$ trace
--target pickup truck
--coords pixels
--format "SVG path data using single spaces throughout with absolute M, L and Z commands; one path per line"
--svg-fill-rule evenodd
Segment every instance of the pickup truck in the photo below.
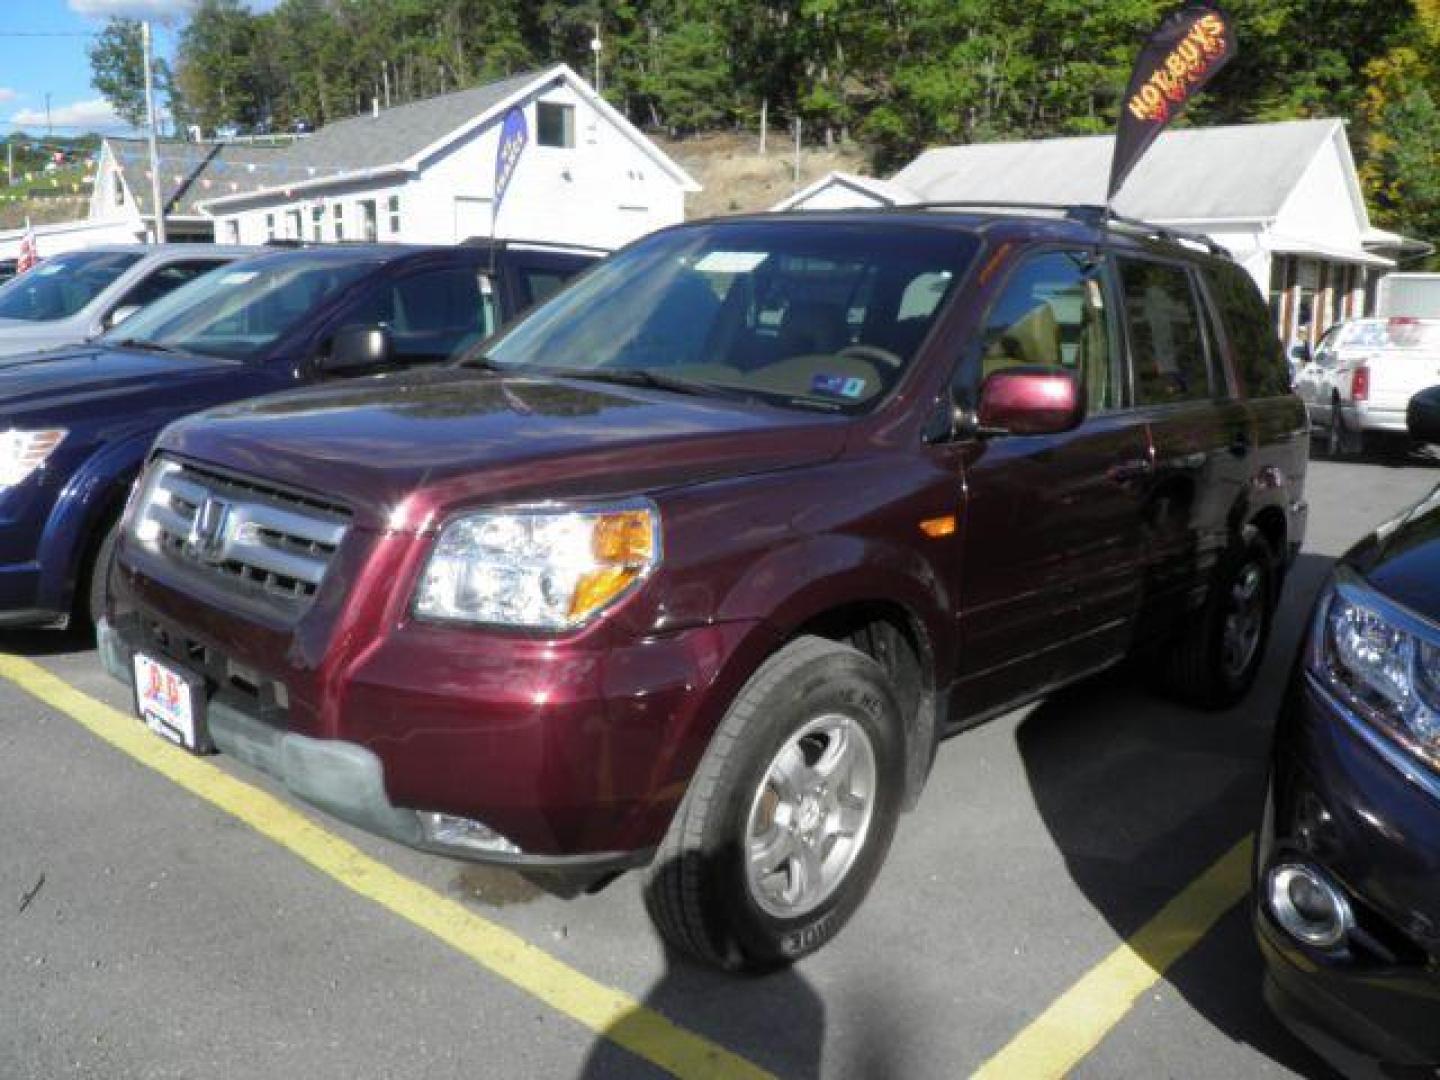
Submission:
M 1355 319 L 1336 324 L 1324 335 L 1312 360 L 1301 367 L 1295 378 L 1295 390 L 1307 407 L 1314 432 L 1324 435 L 1327 452 L 1335 457 L 1407 443 L 1406 410 L 1412 395 L 1440 382 L 1440 320 L 1394 317 L 1387 319 Z
M 231 263 L 173 291 L 94 341 L 0 362 L 0 625 L 64 626 L 93 620 L 100 610 L 116 522 L 151 443 L 164 425 L 197 410 L 277 390 L 436 363 L 481 339 L 597 259 L 594 252 L 504 242 L 446 247 L 361 245 L 274 252 Z
M 1255 680 L 1284 577 L 1304 536 L 1308 428 L 1262 299 L 1245 271 L 1203 241 L 1112 221 L 1097 208 L 1050 216 L 898 208 L 894 211 L 779 214 L 690 224 L 647 236 L 456 364 L 379 381 L 279 394 L 186 418 L 160 436 L 122 527 L 98 649 L 109 672 L 135 686 L 138 711 L 153 731 L 199 753 L 216 749 L 273 775 L 292 793 L 369 830 L 429 851 L 512 866 L 564 889 L 595 887 L 627 868 L 646 867 L 646 904 L 674 948 L 726 969 L 768 969 L 810 954 L 839 932 L 876 876 L 901 810 L 919 797 L 938 740 L 1140 652 L 1169 690 L 1206 708 L 1234 704 Z

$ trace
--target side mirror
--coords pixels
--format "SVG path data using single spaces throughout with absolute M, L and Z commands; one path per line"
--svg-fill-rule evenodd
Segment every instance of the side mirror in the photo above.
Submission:
M 135 304 L 124 304 L 113 309 L 105 319 L 104 324 L 106 329 L 113 328 L 129 318 L 141 309 L 141 305 Z
M 1069 372 L 1047 367 L 1016 367 L 995 372 L 986 378 L 981 388 L 976 420 L 980 433 L 1023 435 L 1057 434 L 1074 429 L 1085 419 L 1085 403 L 1077 379 Z
M 341 371 L 355 369 L 375 368 L 388 364 L 393 357 L 393 341 L 389 330 L 381 326 L 346 326 L 338 330 L 333 337 L 328 353 L 322 354 L 319 365 L 324 371 Z
M 1440 444 L 1440 386 L 1435 386 L 1418 393 L 1410 399 L 1407 409 L 1407 427 L 1410 437 L 1418 442 L 1436 444 Z
M 1312 351 L 1308 343 L 1301 342 L 1292 346 L 1290 352 L 1290 356 L 1293 361 L 1302 366 L 1311 363 L 1313 359 Z

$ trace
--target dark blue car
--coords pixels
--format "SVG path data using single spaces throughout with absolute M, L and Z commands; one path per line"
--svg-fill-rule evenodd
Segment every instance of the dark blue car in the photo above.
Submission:
M 69 348 L 0 361 L 0 625 L 62 626 L 99 617 L 115 527 L 129 490 L 158 431 L 172 420 L 216 405 L 309 383 L 441 362 L 474 343 L 595 261 L 597 254 L 505 242 L 444 248 L 369 245 L 282 251 L 235 262 L 182 287 L 94 341 Z
M 1349 1076 L 1434 1076 L 1440 1068 L 1440 495 L 1440 489 L 1406 514 L 1382 526 L 1341 560 L 1314 611 L 1277 729 L 1271 783 L 1257 848 L 1256 926 L 1267 969 L 1266 996 L 1271 1006 L 1293 1029 Z M 1440 413 L 1430 408 L 1428 423 L 1411 407 L 1411 435 L 1440 443 Z

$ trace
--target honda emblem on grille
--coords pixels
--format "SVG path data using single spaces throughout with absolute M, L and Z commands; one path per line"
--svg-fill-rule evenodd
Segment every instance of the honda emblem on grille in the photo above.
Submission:
M 223 561 L 228 531 L 227 526 L 232 506 L 223 500 L 208 496 L 197 509 L 191 523 L 185 547 L 191 554 L 208 562 Z

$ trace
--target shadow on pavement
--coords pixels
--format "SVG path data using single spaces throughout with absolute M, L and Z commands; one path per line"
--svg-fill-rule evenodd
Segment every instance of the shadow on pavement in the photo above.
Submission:
M 665 971 L 646 994 L 642 1004 L 682 1027 L 699 1033 L 779 1076 L 814 1079 L 820 1077 L 825 1018 L 824 1002 L 801 974 L 793 968 L 758 977 L 739 977 L 706 970 L 667 950 Z M 633 1013 L 621 1018 L 593 1047 L 578 1076 L 584 1080 L 606 1080 L 664 1074 L 658 1067 L 639 1068 L 639 1060 L 620 1045 L 630 1036 L 644 1037 L 650 1021 L 643 1014 Z
M 1272 725 L 1306 616 L 1333 560 L 1302 554 L 1288 579 L 1259 683 L 1242 704 L 1225 713 L 1205 713 L 1175 705 L 1147 691 L 1130 671 L 1120 670 L 1076 686 L 1043 703 L 1020 724 L 1016 737 L 1036 805 L 1076 884 L 1120 938 L 1129 938 L 1170 900 L 1257 826 L 1261 809 Z M 1248 1044 L 1286 1068 L 1306 1077 L 1328 1077 L 1333 1074 L 1269 1014 L 1261 999 L 1261 960 L 1249 930 L 1248 897 L 1163 976 L 1192 1007 L 1228 1038 Z
M 0 652 L 21 656 L 37 658 L 79 653 L 93 650 L 95 646 L 94 631 L 87 627 L 83 629 L 74 628 L 65 630 L 47 629 L 0 629 Z

